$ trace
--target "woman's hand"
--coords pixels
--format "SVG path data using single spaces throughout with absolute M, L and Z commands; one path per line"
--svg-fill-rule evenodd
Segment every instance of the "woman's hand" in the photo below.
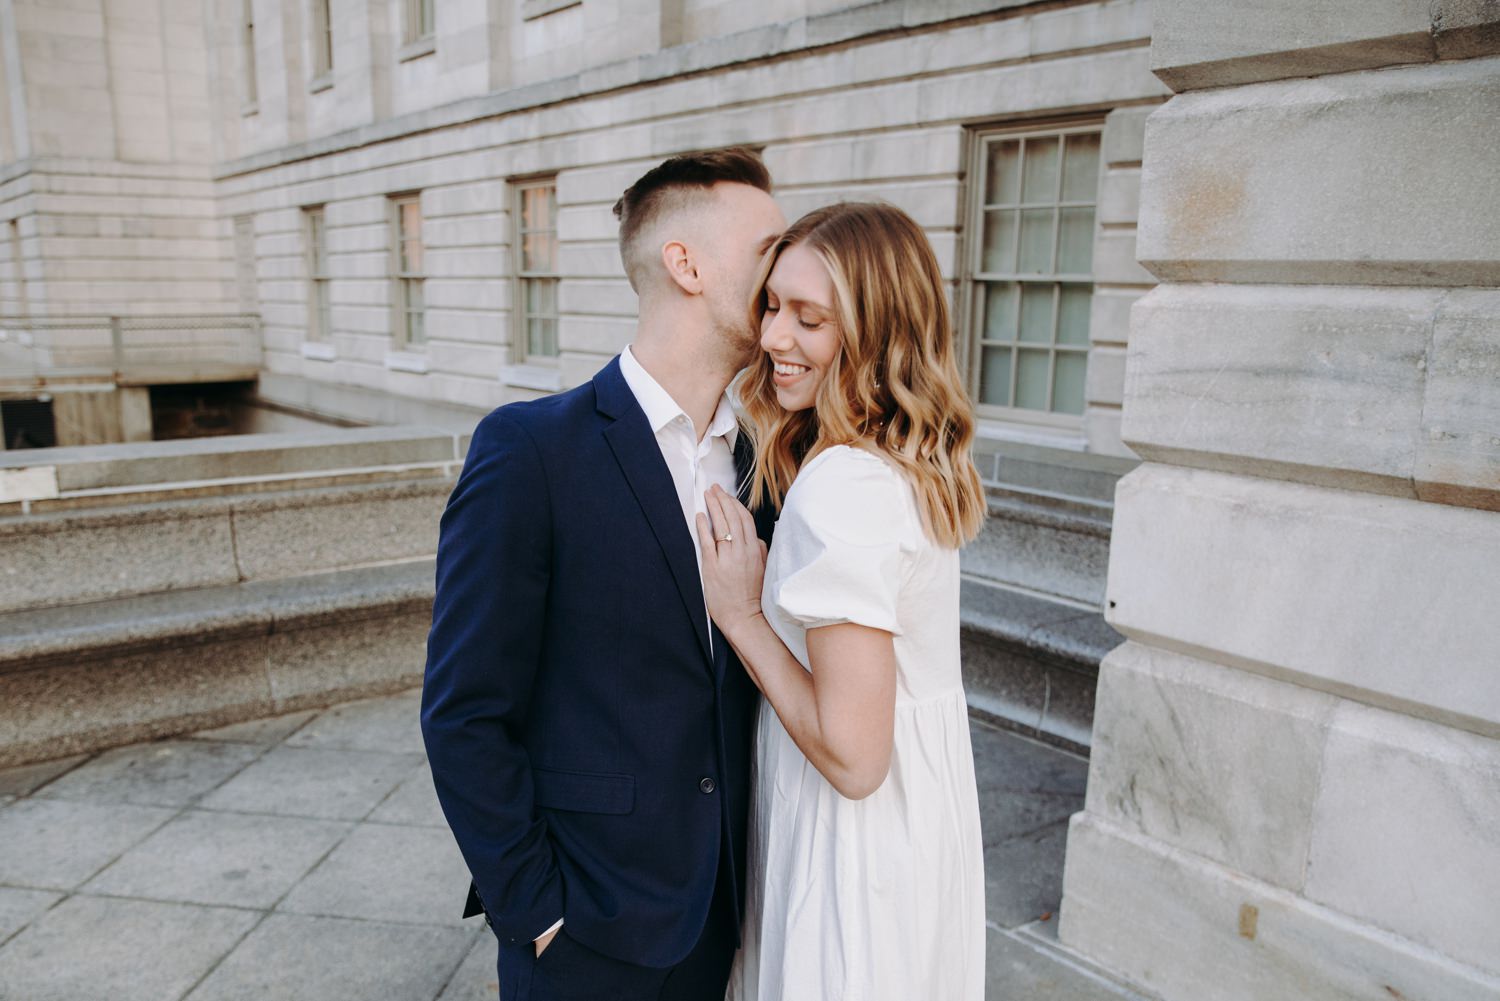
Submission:
M 700 513 L 695 517 L 701 553 L 704 590 L 710 614 L 726 637 L 761 614 L 761 595 L 767 549 L 757 535 L 753 516 L 737 499 L 716 485 L 705 492 L 706 507 L 713 520 Z

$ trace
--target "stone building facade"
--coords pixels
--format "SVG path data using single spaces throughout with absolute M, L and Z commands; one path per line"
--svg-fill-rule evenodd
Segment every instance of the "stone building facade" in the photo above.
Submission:
M 389 422 L 430 418 L 452 405 L 471 413 L 583 382 L 630 339 L 634 302 L 615 249 L 611 203 L 634 177 L 669 154 L 737 142 L 762 148 L 789 218 L 837 198 L 881 198 L 905 208 L 927 228 L 951 284 L 965 362 L 992 435 L 1070 450 L 1128 456 L 1118 434 L 1129 304 L 1153 283 L 1133 258 L 1143 119 L 1168 93 L 1147 66 L 1151 6 L 1144 0 L 1028 4 L 1013 0 L 731 3 L 718 0 L 98 0 L 66 5 L 18 0 L 8 6 L 0 217 L 12 238 L 0 241 L 0 304 L 8 314 L 255 312 L 263 327 L 262 397 L 344 417 Z

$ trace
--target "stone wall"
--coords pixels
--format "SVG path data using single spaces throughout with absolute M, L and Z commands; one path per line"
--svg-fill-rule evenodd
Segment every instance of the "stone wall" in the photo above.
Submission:
M 1108 621 L 1128 638 L 1100 667 L 1087 806 L 1072 822 L 1060 929 L 1061 941 L 1169 1000 L 1500 998 L 1500 691 L 1496 671 L 1500 637 L 1500 394 L 1500 171 L 1500 9 L 1493 4 L 1166 0 L 1157 5 L 1151 65 L 1178 93 L 1147 122 L 1141 193 L 1139 258 L 1164 283 L 1134 306 L 1124 382 L 1123 440 L 1146 461 L 1119 483 L 1106 600 Z

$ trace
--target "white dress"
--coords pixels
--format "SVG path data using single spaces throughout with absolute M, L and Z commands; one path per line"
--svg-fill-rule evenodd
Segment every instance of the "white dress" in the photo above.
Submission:
M 850 621 L 894 633 L 897 679 L 893 752 L 888 778 L 871 796 L 855 802 L 840 795 L 795 745 L 768 701 L 760 705 L 752 798 L 745 940 L 730 976 L 730 1001 L 983 1001 L 985 926 L 982 839 L 966 702 L 961 682 L 959 634 L 959 562 L 957 550 L 938 546 L 923 533 L 915 495 L 904 474 L 880 457 L 848 445 L 821 452 L 802 468 L 788 492 L 768 556 L 761 604 L 771 626 L 806 670 L 806 629 Z

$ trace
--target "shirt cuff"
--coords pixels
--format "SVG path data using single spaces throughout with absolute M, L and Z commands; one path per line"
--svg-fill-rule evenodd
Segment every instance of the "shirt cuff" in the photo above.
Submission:
M 556 922 L 535 939 L 534 942 L 551 934 L 561 928 L 564 922 L 564 918 L 559 918 Z

